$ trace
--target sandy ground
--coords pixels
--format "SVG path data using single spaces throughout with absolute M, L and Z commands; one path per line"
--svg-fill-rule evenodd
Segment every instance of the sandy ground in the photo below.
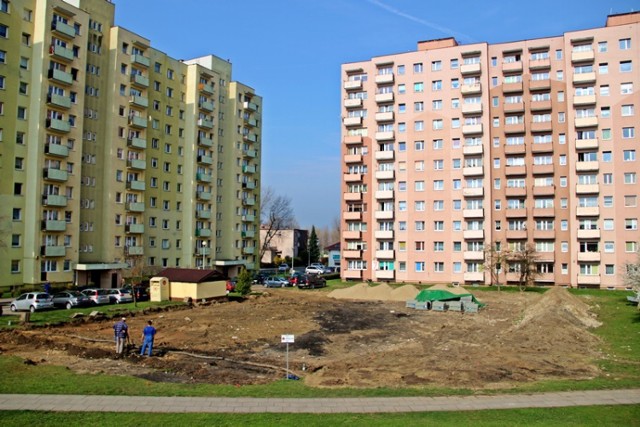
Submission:
M 589 300 L 576 297 L 561 288 L 555 288 L 542 295 L 533 293 L 481 292 L 476 296 L 487 305 L 476 314 L 424 311 L 406 308 L 404 302 L 418 291 L 410 285 L 394 290 L 385 285 L 373 288 L 361 283 L 352 288 L 329 293 L 325 290 L 272 289 L 242 302 L 219 302 L 187 308 L 145 313 L 128 318 L 133 342 L 126 357 L 116 358 L 114 353 L 112 319 L 97 321 L 84 319 L 68 325 L 25 329 L 0 332 L 0 353 L 20 356 L 38 364 L 62 365 L 81 373 L 105 373 L 131 375 L 155 381 L 246 385 L 268 383 L 286 376 L 286 345 L 281 343 L 281 334 L 294 334 L 295 342 L 288 347 L 289 370 L 312 387 L 384 387 L 436 386 L 481 389 L 508 388 L 521 383 L 551 379 L 586 379 L 600 374 L 594 362 L 600 357 L 597 338 L 589 331 L 600 324 L 590 311 Z M 148 319 L 153 319 L 158 330 L 154 358 L 137 356 L 142 329 Z

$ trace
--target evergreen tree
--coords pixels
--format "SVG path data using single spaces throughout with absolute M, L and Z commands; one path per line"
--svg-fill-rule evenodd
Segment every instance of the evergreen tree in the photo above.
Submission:
M 310 262 L 318 262 L 320 258 L 320 254 L 319 241 L 318 237 L 316 233 L 315 226 L 313 226 L 309 239 L 309 254 Z
M 251 285 L 253 281 L 252 275 L 247 269 L 243 268 L 237 277 L 236 292 L 244 296 L 251 292 Z

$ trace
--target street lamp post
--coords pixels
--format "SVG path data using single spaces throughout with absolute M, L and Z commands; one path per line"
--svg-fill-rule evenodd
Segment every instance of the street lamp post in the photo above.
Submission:
M 205 269 L 206 257 L 206 251 L 207 243 L 208 242 L 204 241 L 202 243 L 202 269 Z

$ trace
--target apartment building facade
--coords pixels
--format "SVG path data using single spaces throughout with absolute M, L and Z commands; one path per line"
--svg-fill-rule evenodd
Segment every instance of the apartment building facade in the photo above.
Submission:
M 605 27 L 565 33 L 560 36 L 498 44 L 481 43 L 460 45 L 452 38 L 419 42 L 417 51 L 376 57 L 366 61 L 342 64 L 342 239 L 342 279 L 427 283 L 454 282 L 465 284 L 491 284 L 490 274 L 484 269 L 485 247 L 514 251 L 535 247 L 536 284 L 610 288 L 621 288 L 625 262 L 635 262 L 640 234 L 637 227 L 640 163 L 637 159 L 640 92 L 640 12 L 608 16 Z M 518 282 L 518 265 L 504 265 L 501 281 Z
M 1 0 L 0 5 L 0 237 L 0 283 L 4 286 L 53 282 L 116 287 L 128 274 L 152 273 L 167 267 L 216 268 L 232 276 L 242 267 L 257 269 L 262 100 L 251 87 L 232 80 L 232 64 L 212 55 L 180 61 L 151 46 L 150 40 L 114 24 L 115 4 L 105 0 Z

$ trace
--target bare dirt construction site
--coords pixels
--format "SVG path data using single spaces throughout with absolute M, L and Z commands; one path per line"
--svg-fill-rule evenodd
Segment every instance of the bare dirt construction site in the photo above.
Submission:
M 575 297 L 562 288 L 554 288 L 545 293 L 477 292 L 476 297 L 486 305 L 478 313 L 438 312 L 405 308 L 405 301 L 416 296 L 417 288 L 407 285 L 393 289 L 386 285 L 371 287 L 360 284 L 348 289 L 312 291 L 289 288 L 269 290 L 240 302 L 228 301 L 142 313 L 127 316 L 133 342 L 126 357 L 116 358 L 114 353 L 112 319 L 101 320 L 79 319 L 65 325 L 0 331 L 0 354 L 20 356 L 31 363 L 61 365 L 79 373 L 102 373 L 137 376 L 152 381 L 243 385 L 268 383 L 286 377 L 286 346 L 280 342 L 282 334 L 293 334 L 295 342 L 289 345 L 289 370 L 311 387 L 411 387 L 415 386 L 487 389 L 507 388 L 533 381 L 553 379 L 585 379 L 600 375 L 595 363 L 601 357 L 598 339 L 590 331 L 600 324 L 591 311 L 589 298 Z M 138 356 L 142 328 L 151 319 L 158 330 L 153 358 Z

